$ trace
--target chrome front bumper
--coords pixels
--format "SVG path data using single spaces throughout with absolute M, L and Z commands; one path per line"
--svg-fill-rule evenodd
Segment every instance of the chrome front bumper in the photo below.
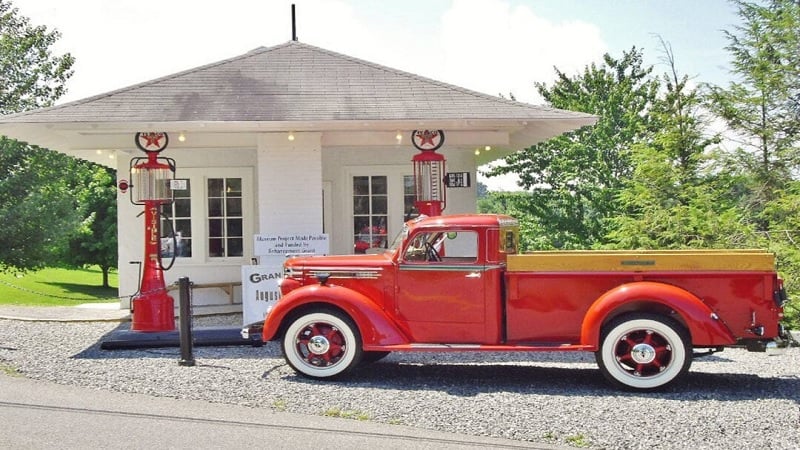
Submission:
M 262 335 L 263 327 L 263 323 L 259 322 L 245 326 L 240 330 L 240 334 L 243 339 L 248 340 L 254 337 L 258 337 L 260 340 Z

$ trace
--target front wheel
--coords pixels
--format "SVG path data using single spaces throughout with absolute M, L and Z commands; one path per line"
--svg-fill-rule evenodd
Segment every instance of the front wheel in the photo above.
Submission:
M 671 318 L 647 313 L 624 315 L 613 320 L 603 328 L 600 350 L 595 354 L 598 365 L 605 378 L 618 387 L 645 391 L 661 388 L 679 379 L 688 371 L 691 364 L 692 354 L 688 333 L 682 325 Z
M 353 369 L 361 360 L 362 352 L 359 331 L 350 318 L 340 312 L 331 310 L 305 313 L 292 320 L 285 332 L 282 343 L 283 354 L 288 364 L 297 372 L 305 376 L 318 379 L 335 377 L 346 373 Z

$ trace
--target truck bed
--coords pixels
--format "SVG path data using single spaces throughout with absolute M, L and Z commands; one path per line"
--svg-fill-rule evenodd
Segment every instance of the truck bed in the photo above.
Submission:
M 577 251 L 539 251 L 507 256 L 507 271 L 512 272 L 573 272 L 577 271 L 616 272 L 713 271 L 774 271 L 775 263 L 774 254 L 761 250 L 651 250 L 641 251 L 627 250 L 615 251 L 599 250 Z

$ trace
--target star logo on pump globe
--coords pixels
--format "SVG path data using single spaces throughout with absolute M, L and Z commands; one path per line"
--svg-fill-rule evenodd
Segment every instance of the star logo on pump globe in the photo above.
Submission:
M 140 132 L 136 133 L 135 140 L 137 147 L 146 152 L 159 152 L 165 149 L 168 144 L 168 135 L 164 132 Z
M 443 130 L 414 130 L 412 133 L 412 144 L 418 149 L 424 151 L 431 151 L 436 150 L 442 146 L 444 142 L 444 134 Z

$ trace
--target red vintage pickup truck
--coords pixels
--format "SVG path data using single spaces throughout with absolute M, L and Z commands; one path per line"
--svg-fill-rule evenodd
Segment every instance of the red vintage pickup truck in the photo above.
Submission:
M 375 361 L 395 351 L 593 351 L 602 374 L 613 384 L 626 389 L 653 390 L 674 382 L 688 371 L 693 358 L 717 352 L 725 347 L 742 346 L 750 350 L 779 353 L 788 343 L 788 334 L 780 323 L 787 295 L 774 269 L 774 255 L 758 250 L 609 251 L 561 251 L 518 254 L 518 221 L 504 215 L 456 215 L 436 217 L 421 217 L 407 223 L 391 247 L 381 254 L 289 258 L 285 264 L 285 276 L 281 284 L 282 298 L 271 307 L 262 326 L 244 328 L 243 335 L 261 332 L 263 341 L 280 340 L 285 359 L 296 372 L 312 378 L 329 378 L 344 374 L 363 362 Z

